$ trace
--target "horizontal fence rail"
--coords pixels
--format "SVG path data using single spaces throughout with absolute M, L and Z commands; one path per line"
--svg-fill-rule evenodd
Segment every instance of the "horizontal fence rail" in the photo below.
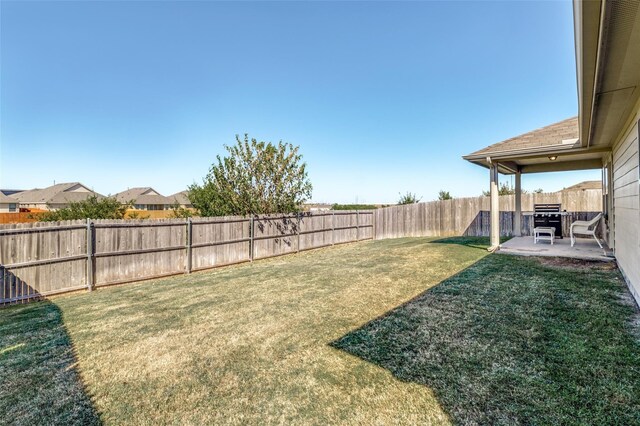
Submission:
M 208 269 L 362 240 L 428 236 L 489 236 L 490 226 L 489 201 L 486 196 L 422 203 L 363 211 L 336 211 L 242 217 L 235 216 L 208 218 L 142 220 L 101 220 L 27 223 L 0 225 L 0 305 L 27 301 L 54 294 L 85 289 L 90 291 L 99 287 Z M 562 203 L 562 209 L 569 210 L 563 220 L 563 235 L 568 236 L 570 224 L 576 220 L 589 220 L 602 209 L 599 191 L 586 191 L 579 193 L 523 194 L 523 211 L 532 210 L 534 203 Z M 514 234 L 513 196 L 502 196 L 500 200 L 500 235 L 509 236 Z M 533 216 L 524 212 L 521 222 L 521 235 L 531 235 L 533 231 Z
M 490 202 L 489 197 L 476 197 L 472 198 L 461 198 L 387 207 L 375 210 L 375 239 L 430 236 L 489 236 L 489 220 Z M 590 213 L 602 211 L 601 190 L 585 190 L 578 192 L 532 193 L 522 194 L 522 204 L 523 218 L 521 222 L 523 235 L 532 235 L 532 229 L 529 223 L 530 216 L 527 212 L 533 211 L 534 204 L 561 204 L 561 209 L 571 213 L 564 220 L 566 234 L 568 234 L 568 227 L 573 220 L 581 220 L 585 217 L 591 218 Z M 513 236 L 515 201 L 515 195 L 499 196 L 500 224 L 500 232 L 502 236 Z
M 0 304 L 17 303 L 66 292 L 143 280 L 207 269 L 293 253 L 338 244 L 372 239 L 374 235 L 373 211 L 342 211 L 281 215 L 267 215 L 252 217 L 227 217 L 153 220 L 99 220 L 25 223 L 0 226 Z

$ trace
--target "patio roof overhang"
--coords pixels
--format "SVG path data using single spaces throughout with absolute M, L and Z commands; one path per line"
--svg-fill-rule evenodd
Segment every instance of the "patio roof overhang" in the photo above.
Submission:
M 579 116 L 556 123 L 492 145 L 463 157 L 475 164 L 490 168 L 492 164 L 499 163 L 498 172 L 506 174 L 595 169 L 602 167 L 602 159 L 607 156 L 623 128 L 629 125 L 630 113 L 640 101 L 640 0 L 601 0 L 585 1 L 573 0 L 577 87 Z
M 551 172 L 596 169 L 603 168 L 603 157 L 610 152 L 610 148 L 587 149 L 579 147 L 575 148 L 558 147 L 558 148 L 546 147 L 542 149 L 527 149 L 519 151 L 509 151 L 487 155 L 469 155 L 462 157 L 475 164 L 488 168 L 497 163 L 499 172 L 506 175 L 520 173 L 524 174 L 531 173 Z
M 610 147 L 583 147 L 578 137 L 578 118 L 574 117 L 506 140 L 492 145 L 463 157 L 465 159 L 475 164 L 488 168 L 497 164 L 498 171 L 503 174 L 531 173 L 592 169 L 602 168 L 602 160 L 610 151 Z
M 598 0 L 586 1 L 574 0 L 574 24 L 579 116 L 568 119 L 492 145 L 463 157 L 471 162 L 490 169 L 491 219 L 491 251 L 499 247 L 498 173 L 515 174 L 516 198 L 516 220 L 513 228 L 519 230 L 520 195 L 521 191 L 520 181 L 522 173 L 550 172 L 601 168 L 617 139 L 635 117 L 631 113 L 640 103 L 640 0 Z

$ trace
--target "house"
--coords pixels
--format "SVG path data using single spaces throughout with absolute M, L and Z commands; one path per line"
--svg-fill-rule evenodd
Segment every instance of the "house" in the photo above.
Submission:
M 640 209 L 639 173 L 640 89 L 640 5 L 638 0 L 573 1 L 578 104 L 578 116 L 570 118 L 487 147 L 462 158 L 490 169 L 491 215 L 491 250 L 499 249 L 498 173 L 515 175 L 516 209 L 514 232 L 519 233 L 521 216 L 521 178 L 522 174 L 571 170 L 602 169 L 604 239 L 613 253 L 635 300 L 640 303 Z
M 17 201 L 13 198 L 6 195 L 2 192 L 0 192 L 0 213 L 13 213 L 19 211 Z
M 180 207 L 188 209 L 193 209 L 193 206 L 191 202 L 188 197 L 189 193 L 189 192 L 185 190 L 174 194 L 168 197 L 172 204 L 178 203 Z
M 78 182 L 72 182 L 68 183 L 59 183 L 46 188 L 38 189 L 39 188 L 14 193 L 8 196 L 19 204 L 19 208 L 45 210 L 54 210 L 66 207 L 71 202 L 77 202 L 85 200 L 93 196 L 101 198 L 104 196 L 95 192 L 86 186 Z
M 115 198 L 122 203 L 133 202 L 133 209 L 138 210 L 166 210 L 171 208 L 173 201 L 159 193 L 150 187 L 138 187 L 136 188 L 132 188 L 114 195 Z
M 577 192 L 590 190 L 594 190 L 601 191 L 602 189 L 602 181 L 598 180 L 593 181 L 584 181 L 574 185 L 564 188 L 560 192 Z

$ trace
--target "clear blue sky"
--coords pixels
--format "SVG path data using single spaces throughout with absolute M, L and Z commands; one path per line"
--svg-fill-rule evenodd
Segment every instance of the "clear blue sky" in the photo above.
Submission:
M 340 202 L 395 202 L 399 192 L 411 191 L 430 201 L 444 188 L 456 196 L 475 196 L 488 187 L 488 172 L 461 159 L 462 154 L 577 114 L 571 2 L 138 2 L 1 2 L 1 117 L 0 186 L 4 188 L 42 187 L 57 182 L 80 181 L 106 195 L 136 186 L 151 186 L 167 196 L 203 179 L 215 156 L 239 134 L 247 133 L 261 140 L 290 142 L 300 146 L 314 187 L 313 201 Z M 523 187 L 556 190 L 584 179 L 599 179 L 599 171 L 524 176 Z

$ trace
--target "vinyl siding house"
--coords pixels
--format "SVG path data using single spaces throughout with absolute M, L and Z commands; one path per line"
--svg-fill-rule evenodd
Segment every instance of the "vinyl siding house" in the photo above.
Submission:
M 34 189 L 18 192 L 8 196 L 16 202 L 17 202 L 20 208 L 47 210 L 54 210 L 66 207 L 71 202 L 77 202 L 85 200 L 92 196 L 103 197 L 102 195 L 93 191 L 84 185 L 78 182 L 72 182 L 70 183 L 62 183 L 41 189 Z
M 516 222 L 520 221 L 521 178 L 522 174 L 573 170 L 602 169 L 603 214 L 603 232 L 605 241 L 611 249 L 634 297 L 640 304 L 640 174 L 639 133 L 640 111 L 640 0 L 620 0 L 616 1 L 574 1 L 575 50 L 578 88 L 578 116 L 561 121 L 490 146 L 463 157 L 490 170 L 491 210 L 491 242 L 493 251 L 499 248 L 498 174 L 515 175 L 516 197 Z M 520 230 L 518 222 L 513 229 Z
M 11 213 L 18 212 L 19 210 L 17 201 L 15 199 L 8 196 L 1 192 L 0 193 L 0 213 Z
M 136 210 L 153 211 L 170 209 L 173 201 L 159 193 L 150 187 L 138 187 L 136 188 L 132 188 L 114 195 L 115 198 L 122 203 L 133 202 L 132 208 Z

